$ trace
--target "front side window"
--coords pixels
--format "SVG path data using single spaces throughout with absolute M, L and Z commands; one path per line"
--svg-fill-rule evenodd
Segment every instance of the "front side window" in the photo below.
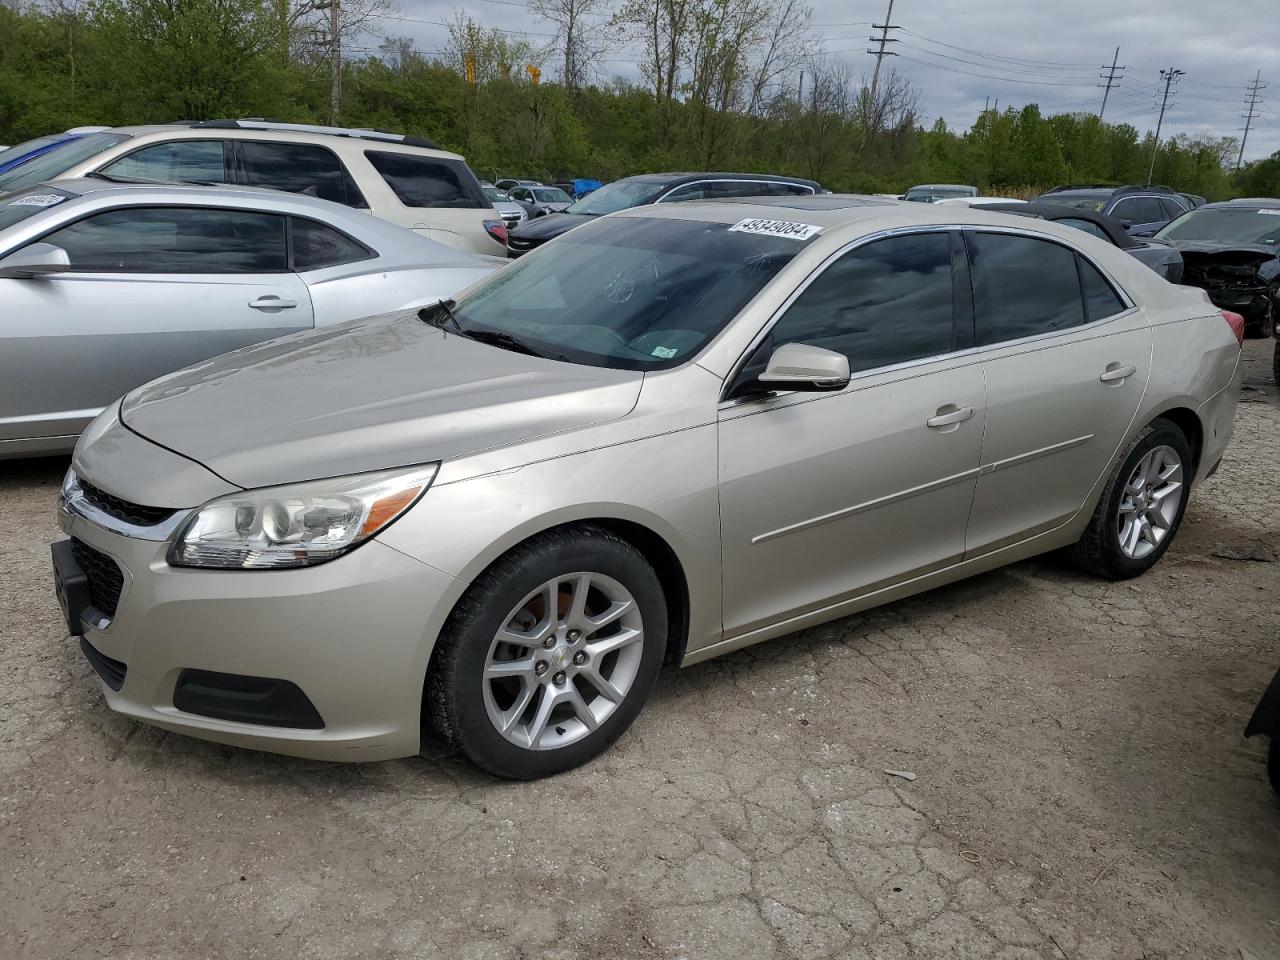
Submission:
M 1151 197 L 1138 198 L 1139 222 L 1148 223 L 1163 221 L 1167 219 L 1159 198 Z
M 109 133 L 99 133 L 67 139 L 45 153 L 16 167 L 5 174 L 0 174 L 0 193 L 22 189 L 56 178 L 71 168 L 128 139 L 129 135 Z
M 683 185 L 662 198 L 661 202 L 665 203 L 702 200 L 708 198 L 710 184 L 702 182 Z
M 117 209 L 92 215 L 41 238 L 67 251 L 72 272 L 159 274 L 255 274 L 288 272 L 288 263 L 284 216 L 242 210 L 167 207 Z
M 362 209 L 366 204 L 354 182 L 337 156 L 326 148 L 309 144 L 239 140 L 239 146 L 245 184 L 312 196 Z
M 847 357 L 854 372 L 945 354 L 955 349 L 954 305 L 950 239 L 944 232 L 893 237 L 860 246 L 833 263 L 804 290 L 773 328 L 771 349 L 790 343 L 803 343 L 843 353 Z
M 510 195 L 513 199 L 524 202 L 531 202 L 532 198 L 529 191 L 524 188 L 516 188 L 511 191 Z
M 224 146 L 222 140 L 182 140 L 155 144 L 140 149 L 107 165 L 102 171 L 114 176 L 166 182 L 226 182 L 224 158 Z
M 365 156 L 405 206 L 417 208 L 481 208 L 490 206 L 469 168 L 461 161 L 403 153 L 380 151 L 366 151 Z
M 571 198 L 562 190 L 558 188 L 534 188 L 532 191 L 539 201 L 549 203 L 567 203 L 571 202 Z
M 453 312 L 466 334 L 515 349 L 582 364 L 636 370 L 662 369 L 686 362 L 738 315 L 741 310 L 809 241 L 731 231 L 730 224 L 632 217 L 600 220 L 580 227 L 495 273 L 455 306 Z
M 1019 235 L 971 232 L 965 235 L 970 257 L 975 312 L 977 345 L 985 346 L 1079 326 L 1086 322 L 1075 252 L 1054 242 Z
M 293 264 L 295 270 L 302 272 L 366 260 L 376 255 L 361 243 L 331 227 L 315 221 L 294 217 L 291 224 Z
M 1141 212 L 1137 198 L 1129 198 L 1118 201 L 1110 212 L 1111 216 L 1134 223 L 1144 222 L 1141 218 Z

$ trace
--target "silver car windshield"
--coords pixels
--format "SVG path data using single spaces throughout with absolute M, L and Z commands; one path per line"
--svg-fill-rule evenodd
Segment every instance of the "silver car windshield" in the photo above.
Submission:
M 33 190 L 0 193 L 0 233 L 11 227 L 71 198 L 72 194 L 47 186 L 43 186 Z
M 700 351 L 809 241 L 730 230 L 729 224 L 655 218 L 609 218 L 580 227 L 497 273 L 454 306 L 454 314 L 463 332 L 502 346 L 587 365 L 639 370 L 654 370 L 680 365 Z
M 572 204 L 565 212 L 588 215 L 605 215 L 651 202 L 664 186 L 665 181 L 640 179 L 618 181 L 605 185 Z
M 46 153 L 27 162 L 0 176 L 0 192 L 22 189 L 57 177 L 72 167 L 128 138 L 126 134 L 98 133 L 67 140 Z

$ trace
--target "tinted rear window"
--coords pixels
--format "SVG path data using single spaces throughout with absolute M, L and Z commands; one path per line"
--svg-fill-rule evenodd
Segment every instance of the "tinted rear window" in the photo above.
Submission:
M 276 142 L 240 141 L 245 184 L 312 196 L 354 207 L 366 207 L 364 199 L 339 159 L 333 152 L 323 147 L 306 144 Z
M 1054 243 L 1025 236 L 974 232 L 967 235 L 971 264 L 978 346 L 983 346 L 1061 330 L 1081 325 L 1086 321 L 1074 251 Z
M 365 151 L 366 157 L 404 205 L 419 208 L 486 208 L 491 206 L 469 168 L 461 161 L 393 152 Z

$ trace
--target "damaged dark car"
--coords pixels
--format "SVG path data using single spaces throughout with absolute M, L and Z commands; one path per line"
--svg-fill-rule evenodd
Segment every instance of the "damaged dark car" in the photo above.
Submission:
M 1181 252 L 1184 265 L 1182 283 L 1204 289 L 1216 306 L 1243 315 L 1247 337 L 1276 336 L 1280 313 L 1280 199 L 1255 198 L 1207 204 L 1183 215 L 1158 232 L 1155 238 L 1168 242 Z M 1278 344 L 1277 359 L 1280 363 L 1280 348 Z

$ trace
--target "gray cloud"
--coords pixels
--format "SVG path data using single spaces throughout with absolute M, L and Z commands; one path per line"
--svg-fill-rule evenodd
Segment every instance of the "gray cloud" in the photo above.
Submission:
M 1005 106 L 1037 102 L 1045 112 L 1096 110 L 1103 100 L 1098 75 L 1120 45 L 1120 63 L 1127 68 L 1108 102 L 1106 120 L 1129 122 L 1143 131 L 1155 128 L 1161 83 L 1159 69 L 1174 66 L 1186 72 L 1174 89 L 1163 132 L 1239 137 L 1247 86 L 1258 71 L 1275 85 L 1265 91 L 1247 144 L 1246 160 L 1263 158 L 1280 149 L 1280 47 L 1273 42 L 1271 19 L 1258 3 L 1208 3 L 1200 0 L 1076 0 L 1069 4 L 1030 0 L 896 0 L 893 22 L 903 28 L 890 34 L 898 41 L 889 47 L 899 55 L 887 61 L 910 78 L 923 93 L 923 112 L 929 121 L 942 116 L 953 129 L 967 129 L 989 98 Z M 815 36 L 826 51 L 869 73 L 874 59 L 866 53 L 872 23 L 884 20 L 885 1 L 811 0 Z M 446 0 L 400 0 L 400 20 L 383 19 L 386 33 L 411 37 L 422 50 L 440 50 L 447 34 L 440 22 L 450 18 L 456 6 Z M 485 25 L 529 33 L 532 41 L 545 43 L 551 28 L 511 0 L 470 0 L 461 7 Z M 614 52 L 604 72 L 637 79 L 636 50 Z

